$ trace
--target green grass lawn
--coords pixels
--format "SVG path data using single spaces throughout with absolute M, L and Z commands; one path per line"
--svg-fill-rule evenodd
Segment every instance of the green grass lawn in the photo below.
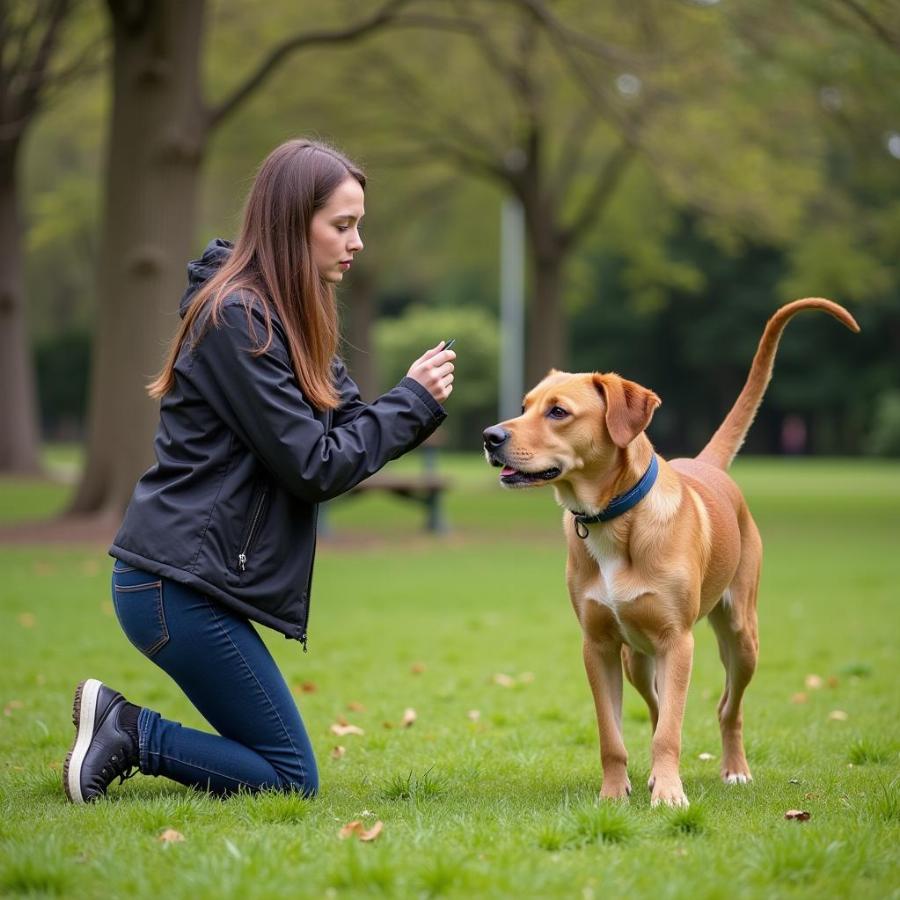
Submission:
M 74 685 L 85 676 L 102 678 L 134 700 L 198 728 L 204 724 L 167 678 L 133 649 L 117 627 L 108 594 L 109 562 L 103 546 L 0 547 L 0 706 L 0 893 L 86 897 L 448 896 L 453 897 L 898 897 L 900 819 L 897 637 L 900 609 L 900 465 L 874 462 L 740 460 L 735 470 L 762 530 L 766 553 L 760 599 L 761 658 L 745 702 L 746 747 L 756 781 L 747 786 L 725 786 L 718 779 L 719 738 L 714 709 L 724 680 L 710 628 L 698 625 L 694 672 L 684 727 L 682 774 L 692 805 L 686 812 L 649 809 L 649 723 L 640 698 L 626 685 L 625 732 L 635 793 L 628 804 L 598 806 L 600 765 L 593 706 L 580 659 L 580 633 L 565 592 L 560 516 L 549 491 L 502 492 L 484 463 L 473 457 L 445 455 L 441 465 L 455 484 L 445 503 L 452 530 L 438 539 L 420 534 L 422 511 L 385 496 L 335 502 L 327 513 L 334 540 L 323 543 L 318 556 L 308 655 L 275 634 L 266 637 L 297 697 L 319 758 L 322 792 L 315 801 L 275 795 L 214 800 L 160 779 L 136 777 L 90 808 L 67 806 L 61 786 L 61 765 L 72 739 L 70 712 Z M 6 523 L 63 507 L 68 489 L 59 485 L 0 482 L 0 509 Z M 340 826 L 354 819 L 385 825 L 374 843 L 338 839 Z M 337 739 L 328 729 L 342 716 L 366 733 Z M 811 812 L 805 824 L 783 819 L 789 808 Z M 183 834 L 183 843 L 158 840 L 166 828 Z M 407 707 L 418 715 L 411 728 L 399 727 Z M 808 675 L 821 676 L 822 687 L 806 687 Z M 340 760 L 330 755 L 338 743 L 347 749 Z

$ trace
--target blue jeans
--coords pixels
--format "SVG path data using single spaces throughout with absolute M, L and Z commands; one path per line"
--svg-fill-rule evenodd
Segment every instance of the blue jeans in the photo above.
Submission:
M 220 795 L 268 789 L 314 794 L 318 789 L 318 775 L 313 751 L 302 720 L 289 689 L 266 646 L 248 620 L 189 587 L 116 561 L 113 568 L 112 595 L 118 620 L 131 643 L 172 678 L 218 734 L 205 733 L 161 717 L 159 713 L 143 707 L 138 720 L 140 771 Z

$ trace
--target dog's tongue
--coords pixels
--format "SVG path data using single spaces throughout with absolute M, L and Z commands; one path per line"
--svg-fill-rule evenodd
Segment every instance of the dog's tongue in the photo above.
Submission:
M 507 477 L 516 474 L 517 470 L 513 468 L 508 466 L 504 466 L 501 472 L 501 477 Z

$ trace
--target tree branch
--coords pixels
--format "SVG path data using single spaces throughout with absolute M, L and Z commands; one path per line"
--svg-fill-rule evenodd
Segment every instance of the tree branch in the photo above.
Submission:
M 580 209 L 569 224 L 561 229 L 561 241 L 564 246 L 570 246 L 577 241 L 596 220 L 610 199 L 629 165 L 636 156 L 636 146 L 625 140 L 607 161 Z
M 230 95 L 209 110 L 207 116 L 207 126 L 211 130 L 217 127 L 261 86 L 290 55 L 300 50 L 315 46 L 324 46 L 352 42 L 380 29 L 394 21 L 401 9 L 413 0 L 387 0 L 380 9 L 371 16 L 345 29 L 314 31 L 295 35 L 276 46 Z
M 842 0 L 844 6 L 857 16 L 882 42 L 895 52 L 900 52 L 900 33 L 895 33 L 888 29 L 886 25 L 878 19 L 857 0 Z

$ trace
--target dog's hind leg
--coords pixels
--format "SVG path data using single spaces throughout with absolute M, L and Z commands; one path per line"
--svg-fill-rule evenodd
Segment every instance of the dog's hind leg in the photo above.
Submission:
M 723 748 L 721 772 L 723 781 L 730 784 L 748 782 L 752 779 L 743 744 L 742 698 L 755 670 L 758 654 L 757 595 L 760 567 L 760 542 L 753 522 L 743 542 L 743 555 L 736 576 L 720 602 L 708 616 L 717 638 L 720 655 L 726 674 L 725 688 L 718 707 L 718 712 Z
M 659 711 L 658 695 L 656 684 L 656 667 L 654 658 L 631 648 L 627 645 L 622 646 L 622 655 L 625 671 L 628 679 L 645 701 L 649 711 L 651 723 L 651 733 L 655 732 L 658 723 Z

